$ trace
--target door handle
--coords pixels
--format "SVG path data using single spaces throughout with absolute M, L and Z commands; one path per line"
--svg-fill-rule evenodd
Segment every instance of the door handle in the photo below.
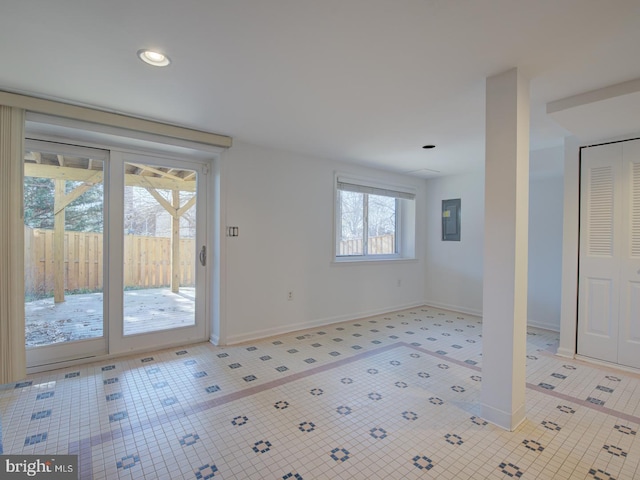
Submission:
M 202 266 L 206 266 L 206 247 L 207 246 L 203 245 L 200 251 L 199 258 L 200 262 Z

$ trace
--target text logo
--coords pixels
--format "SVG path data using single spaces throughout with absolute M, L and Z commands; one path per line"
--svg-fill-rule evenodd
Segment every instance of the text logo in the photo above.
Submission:
M 0 480 L 36 479 L 61 480 L 78 480 L 78 455 L 0 455 Z

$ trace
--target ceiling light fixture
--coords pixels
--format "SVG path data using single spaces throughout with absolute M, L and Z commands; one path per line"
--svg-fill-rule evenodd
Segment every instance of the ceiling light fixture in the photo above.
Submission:
M 422 147 L 424 149 L 431 149 L 435 148 L 435 145 L 431 144 L 427 144 Z
M 143 61 L 148 64 L 154 66 L 162 67 L 167 66 L 171 63 L 169 57 L 162 53 L 151 50 L 146 49 L 142 49 L 137 52 L 138 57 Z

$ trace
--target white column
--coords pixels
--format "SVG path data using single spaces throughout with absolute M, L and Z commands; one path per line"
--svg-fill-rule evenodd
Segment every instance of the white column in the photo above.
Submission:
M 23 204 L 24 110 L 0 105 L 0 324 L 0 384 L 11 383 L 26 377 L 25 321 L 24 300 L 24 229 L 22 212 Z
M 515 68 L 504 73 L 488 78 L 486 82 L 486 148 L 485 171 L 485 218 L 483 282 L 483 348 L 481 401 L 483 419 L 509 430 L 513 430 L 525 419 L 527 288 L 529 164 L 529 84 Z

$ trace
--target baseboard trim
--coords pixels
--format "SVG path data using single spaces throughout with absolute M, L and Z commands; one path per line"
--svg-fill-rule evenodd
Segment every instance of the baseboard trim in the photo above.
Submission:
M 466 307 L 437 302 L 428 300 L 423 303 L 427 306 L 430 306 L 436 308 L 472 315 L 482 317 L 482 311 L 480 310 L 470 308 Z
M 329 317 L 303 322 L 299 322 L 292 324 L 269 328 L 248 333 L 229 336 L 225 345 L 231 345 L 248 342 L 308 329 L 350 321 L 423 306 L 441 309 L 459 313 L 482 317 L 482 311 L 476 309 L 427 300 L 423 302 L 400 305 L 388 308 L 370 310 L 352 314 Z M 559 333 L 559 329 L 557 325 L 539 321 L 528 319 L 527 324 L 529 326 Z M 219 336 L 212 334 L 209 340 L 213 345 L 219 346 L 221 345 Z M 558 349 L 558 355 L 569 357 L 573 357 L 573 352 L 565 352 L 561 349 Z
M 556 354 L 557 355 L 561 357 L 572 359 L 575 358 L 575 353 L 573 350 L 561 347 L 558 347 Z
M 481 417 L 488 422 L 511 432 L 515 430 L 525 419 L 525 405 L 522 405 L 516 409 L 513 413 L 506 412 L 483 403 L 481 406 Z
M 483 315 L 482 311 L 476 309 L 460 306 L 427 300 L 423 303 L 427 306 L 430 306 L 436 308 L 482 317 Z M 529 326 L 559 333 L 560 331 L 559 326 L 551 323 L 527 319 L 527 325 Z
M 329 317 L 314 320 L 279 326 L 242 334 L 228 336 L 226 345 L 231 345 L 253 341 L 284 334 L 350 321 L 357 320 L 388 313 L 398 311 L 425 306 L 422 302 L 408 304 L 395 306 L 390 308 L 378 309 L 360 312 L 352 314 Z M 212 335 L 211 340 L 215 339 Z M 214 345 L 219 345 L 215 342 Z
M 555 332 L 558 333 L 560 332 L 559 325 L 551 324 L 550 323 L 533 320 L 529 318 L 527 321 L 527 325 L 533 327 L 542 329 Z
M 574 358 L 576 360 L 582 361 L 582 362 L 608 369 L 611 371 L 618 371 L 620 370 L 636 375 L 636 378 L 640 378 L 640 369 L 622 364 L 614 363 L 590 357 L 584 355 L 576 354 Z

